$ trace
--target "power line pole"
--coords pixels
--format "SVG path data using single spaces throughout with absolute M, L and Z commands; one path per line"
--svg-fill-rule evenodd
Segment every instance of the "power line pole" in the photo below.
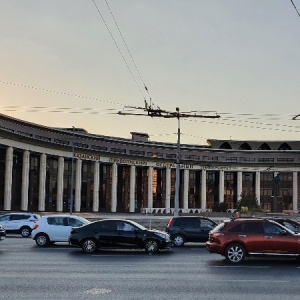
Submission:
M 149 107 L 146 102 L 145 108 L 139 107 L 129 107 L 138 110 L 142 110 L 145 112 L 143 113 L 127 112 L 123 111 L 119 111 L 119 115 L 145 116 L 155 117 L 170 118 L 177 118 L 178 122 L 177 139 L 177 143 L 176 166 L 176 172 L 175 191 L 174 212 L 174 216 L 178 216 L 179 210 L 179 206 L 180 176 L 180 134 L 181 136 L 180 129 L 180 118 L 184 117 L 185 118 L 221 118 L 217 114 L 212 116 L 210 115 L 205 115 L 193 113 L 180 113 L 180 109 L 176 106 L 176 112 L 170 112 L 159 108 L 155 109 L 150 106 Z

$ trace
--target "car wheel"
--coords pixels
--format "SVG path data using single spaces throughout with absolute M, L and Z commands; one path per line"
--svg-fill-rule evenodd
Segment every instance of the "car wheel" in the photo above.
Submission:
M 242 262 L 245 258 L 245 251 L 244 247 L 239 244 L 233 244 L 229 246 L 228 246 L 225 252 L 225 255 L 226 259 L 232 263 L 238 263 Z
M 25 226 L 20 229 L 22 237 L 29 237 L 31 234 L 31 228 L 27 226 Z
M 97 250 L 97 246 L 95 241 L 92 239 L 87 239 L 83 241 L 82 246 L 82 250 L 86 253 L 93 253 Z
M 174 245 L 178 247 L 180 247 L 184 245 L 185 241 L 184 237 L 181 235 L 175 235 L 172 240 Z
M 48 235 L 47 235 L 43 233 L 37 235 L 35 240 L 37 245 L 40 247 L 42 247 L 46 246 L 50 243 Z
M 158 252 L 159 248 L 158 242 L 154 240 L 150 240 L 146 241 L 145 245 L 145 249 L 146 253 L 151 254 Z

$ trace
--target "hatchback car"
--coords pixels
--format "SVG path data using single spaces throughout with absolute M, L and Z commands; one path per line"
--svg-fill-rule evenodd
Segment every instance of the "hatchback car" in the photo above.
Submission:
M 24 237 L 30 237 L 31 232 L 36 222 L 40 219 L 40 215 L 31 213 L 8 213 L 6 214 L 1 216 L 0 219 L 0 225 L 2 225 L 5 229 L 7 233 L 12 232 L 16 233 L 20 233 Z
M 300 234 L 297 234 L 273 220 L 263 219 L 231 219 L 233 220 L 223 222 L 209 232 L 209 239 L 206 243 L 207 250 L 212 253 L 217 253 L 225 257 L 229 261 L 233 263 L 238 263 L 243 261 L 248 256 L 262 256 L 291 257 L 300 258 Z
M 166 228 L 166 232 L 170 234 L 173 244 L 178 247 L 183 245 L 188 242 L 207 242 L 208 238 L 209 231 L 214 228 L 217 224 L 216 222 L 210 219 L 205 217 L 193 216 L 181 216 L 179 217 L 172 217 L 169 221 Z
M 68 242 L 70 235 L 72 227 L 78 227 L 91 223 L 86 219 L 78 216 L 72 215 L 51 215 L 47 216 L 43 216 L 35 225 L 31 234 L 32 239 L 34 239 L 37 245 L 41 247 L 46 246 L 50 244 L 54 244 L 56 242 Z
M 162 249 L 171 248 L 171 240 L 169 235 L 163 231 L 153 230 L 149 230 L 143 226 L 133 221 L 121 219 L 105 219 L 88 224 L 81 227 L 73 228 L 71 232 L 70 241 L 70 245 L 81 247 L 84 252 L 88 253 L 92 253 L 99 249 L 105 249 L 109 248 L 122 249 L 138 248 L 143 249 L 150 254 L 154 253 Z

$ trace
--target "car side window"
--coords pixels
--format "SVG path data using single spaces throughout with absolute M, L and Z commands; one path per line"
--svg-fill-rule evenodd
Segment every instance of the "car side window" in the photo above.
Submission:
M 112 231 L 116 230 L 116 222 L 114 221 L 107 221 L 99 223 L 99 227 L 103 230 L 108 231 Z
M 73 218 L 69 218 L 68 223 L 69 226 L 78 227 L 83 225 L 83 223 L 79 220 Z
M 117 230 L 120 231 L 132 231 L 130 232 L 134 231 L 135 228 L 132 225 L 125 222 L 117 222 Z
M 237 226 L 235 226 L 227 231 L 231 232 L 235 232 L 248 233 L 259 234 L 263 234 L 264 232 L 261 223 L 257 223 L 251 222 L 249 223 L 237 224 Z
M 22 216 L 20 215 L 11 215 L 10 218 L 10 220 L 14 221 L 19 220 L 23 219 L 22 218 Z
M 0 217 L 0 221 L 6 221 L 10 220 L 10 216 L 8 215 Z
M 65 218 L 59 217 L 49 217 L 48 220 L 47 219 L 49 225 L 64 226 L 63 219 Z
M 201 223 L 201 228 L 204 230 L 210 230 L 214 228 L 215 227 L 214 223 L 209 220 L 205 219 L 203 219 L 199 222 Z
M 282 233 L 282 229 L 274 224 L 270 223 L 263 223 L 264 233 L 267 234 L 276 235 L 280 235 Z

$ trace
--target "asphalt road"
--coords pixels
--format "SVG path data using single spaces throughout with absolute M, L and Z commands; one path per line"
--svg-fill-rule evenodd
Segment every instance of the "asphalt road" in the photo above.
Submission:
M 221 256 L 208 253 L 203 244 L 195 244 L 187 245 L 181 248 L 174 248 L 170 251 L 163 251 L 155 255 L 147 255 L 143 250 L 129 251 L 101 251 L 93 255 L 84 254 L 81 249 L 70 247 L 64 243 L 45 248 L 38 248 L 33 240 L 29 238 L 23 238 L 13 235 L 0 242 L 0 299 L 111 299 L 115 300 L 122 299 L 206 299 L 252 299 L 300 299 L 300 264 L 293 260 L 280 260 L 250 259 L 239 265 L 227 264 Z

